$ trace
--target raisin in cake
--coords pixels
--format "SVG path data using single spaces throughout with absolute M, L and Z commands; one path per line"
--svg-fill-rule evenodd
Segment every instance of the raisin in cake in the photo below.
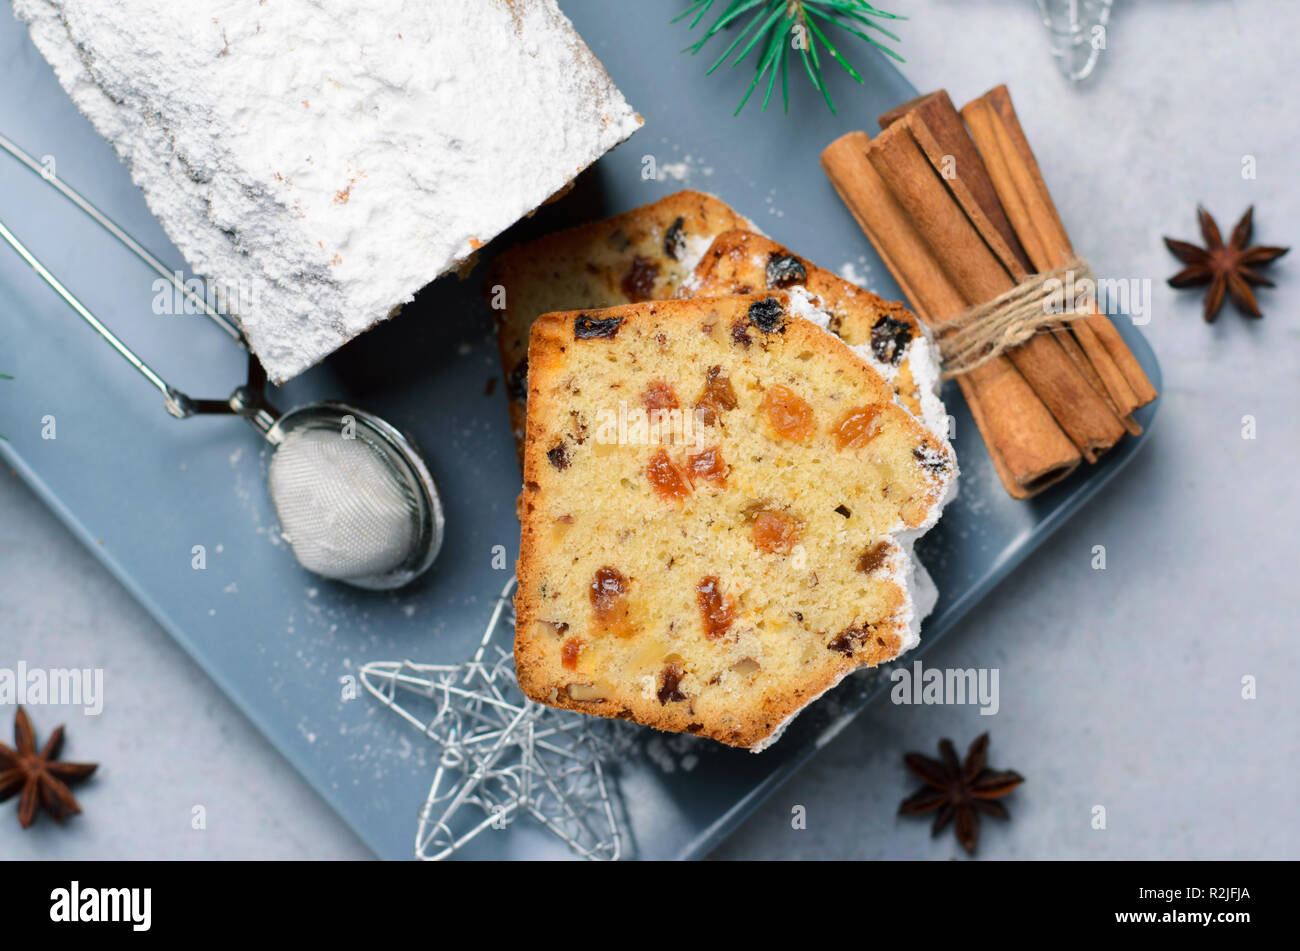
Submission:
M 527 356 L 530 327 L 539 314 L 555 311 L 612 306 L 674 296 L 683 280 L 690 276 L 715 236 L 730 229 L 749 226 L 745 219 L 715 197 L 687 189 L 620 215 L 559 232 L 509 249 L 494 259 L 485 288 L 490 302 L 497 306 L 504 294 L 504 308 L 498 310 L 498 343 L 509 402 L 511 423 L 522 460 L 527 394 Z
M 13 8 L 75 102 L 116 149 L 167 233 L 195 270 L 240 303 L 236 315 L 271 379 L 282 383 L 382 319 L 572 180 L 578 172 L 635 131 L 642 123 L 554 0 L 366 0 L 205 0 L 190 10 L 172 0 L 16 0 Z
M 791 311 L 787 293 L 770 295 L 641 303 L 596 311 L 546 314 L 532 327 L 515 651 L 519 684 L 530 697 L 552 705 L 711 737 L 729 745 L 761 749 L 796 712 L 855 668 L 887 661 L 916 642 L 909 581 L 911 562 L 899 538 L 934 522 L 955 469 L 952 451 L 895 402 L 891 387 L 841 341 Z
M 743 230 L 735 230 L 719 235 L 700 262 L 693 276 L 678 290 L 679 297 L 710 297 L 778 290 L 790 290 L 797 312 L 827 328 L 844 340 L 890 382 L 900 403 L 944 440 L 947 430 L 946 412 L 938 396 L 940 372 L 933 341 L 924 325 L 901 302 L 890 302 L 815 265 L 764 236 Z

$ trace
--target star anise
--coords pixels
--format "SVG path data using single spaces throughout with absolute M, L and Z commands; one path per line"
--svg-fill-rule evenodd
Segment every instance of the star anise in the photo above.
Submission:
M 16 751 L 0 742 L 0 803 L 21 792 L 18 813 L 21 826 L 26 829 L 34 822 L 41 807 L 58 822 L 82 811 L 67 785 L 87 779 L 95 771 L 98 764 L 57 762 L 64 740 L 64 729 L 61 725 L 50 737 L 43 749 L 37 752 L 35 735 L 30 720 L 22 707 L 18 707 L 15 718 L 15 735 Z
M 1215 320 L 1223 302 L 1225 291 L 1242 313 L 1255 318 L 1262 317 L 1250 285 L 1274 286 L 1272 282 L 1261 275 L 1255 268 L 1264 266 L 1285 254 L 1290 249 L 1273 246 L 1248 246 L 1252 232 L 1253 206 L 1249 208 L 1234 228 L 1226 247 L 1214 218 L 1202 207 L 1198 206 L 1198 219 L 1206 247 L 1202 248 L 1190 243 L 1166 237 L 1164 241 L 1171 252 L 1188 266 L 1167 280 L 1170 285 L 1176 288 L 1210 284 L 1204 303 L 1204 318 L 1208 323 Z
M 1015 771 L 997 771 L 984 766 L 990 737 L 985 732 L 970 745 L 964 763 L 959 763 L 953 743 L 945 737 L 938 743 L 941 759 L 937 761 L 916 752 L 905 754 L 905 765 L 927 784 L 900 804 L 899 815 L 922 815 L 938 810 L 931 833 L 937 836 L 954 816 L 957 839 L 969 854 L 974 854 L 978 839 L 980 813 L 1008 820 L 1009 815 L 1004 806 L 995 800 L 1009 793 L 1025 780 Z

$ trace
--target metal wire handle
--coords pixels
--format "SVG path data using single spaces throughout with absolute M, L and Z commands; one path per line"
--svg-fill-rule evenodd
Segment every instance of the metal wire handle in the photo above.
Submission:
M 41 278 L 139 373 L 164 395 L 166 412 L 177 418 L 206 414 L 237 415 L 249 420 L 265 436 L 281 414 L 265 400 L 266 376 L 259 362 L 250 352 L 247 383 L 237 388 L 226 400 L 192 398 L 169 383 L 115 334 L 47 269 L 1 220 L 0 235 Z M 240 330 L 167 269 L 158 259 L 77 191 L 46 172 L 35 159 L 5 136 L 0 135 L 0 147 L 52 186 L 172 285 L 227 333 L 243 349 L 248 350 L 247 343 Z

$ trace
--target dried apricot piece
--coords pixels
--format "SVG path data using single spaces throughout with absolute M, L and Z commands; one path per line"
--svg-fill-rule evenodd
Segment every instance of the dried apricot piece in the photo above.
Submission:
M 855 449 L 865 447 L 879 432 L 878 416 L 880 412 L 880 405 L 870 405 L 850 410 L 839 419 L 831 431 L 838 449 Z
M 651 456 L 646 470 L 647 478 L 655 492 L 664 500 L 680 501 L 690 494 L 691 489 L 687 479 L 665 450 L 661 449 Z
M 628 595 L 629 585 L 628 579 L 614 567 L 603 566 L 595 572 L 589 593 L 597 629 L 621 637 L 628 637 L 633 633 L 631 624 Z
M 756 512 L 751 528 L 753 543 L 758 550 L 767 553 L 788 554 L 797 542 L 799 537 L 799 522 L 790 516 L 776 510 L 764 509 Z
M 804 442 L 812 436 L 814 431 L 813 409 L 811 405 L 785 386 L 777 384 L 768 388 L 762 405 L 773 431 L 782 438 L 797 442 Z
M 702 480 L 720 487 L 725 487 L 727 470 L 727 466 L 718 447 L 712 447 L 697 454 L 689 455 L 687 473 L 692 482 Z
M 725 635 L 735 619 L 735 606 L 733 600 L 722 593 L 720 579 L 716 576 L 706 576 L 696 586 L 697 600 L 703 621 L 706 635 L 709 639 L 716 639 Z
M 570 670 L 576 670 L 578 657 L 581 652 L 583 646 L 581 641 L 575 637 L 571 637 L 564 642 L 561 649 L 561 661 L 563 666 Z
M 670 384 L 660 380 L 656 380 L 648 383 L 641 397 L 647 410 L 666 410 L 677 409 L 679 405 L 675 392 Z
M 704 389 L 696 404 L 697 416 L 704 425 L 714 425 L 722 412 L 737 408 L 738 402 L 729 377 L 718 364 L 707 369 Z

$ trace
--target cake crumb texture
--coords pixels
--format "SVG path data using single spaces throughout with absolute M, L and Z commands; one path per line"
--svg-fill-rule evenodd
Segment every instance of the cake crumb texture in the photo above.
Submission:
M 532 328 L 531 342 L 515 652 L 520 686 L 538 702 L 710 737 L 733 746 L 759 747 L 797 711 L 855 668 L 890 660 L 903 648 L 913 613 L 903 536 L 933 523 L 956 468 L 951 450 L 897 403 L 891 386 L 844 343 L 793 312 L 786 293 L 654 302 L 541 316 Z M 637 411 L 659 412 L 660 428 L 640 429 Z
M 496 256 L 490 268 L 485 289 L 489 303 L 499 302 L 498 291 L 504 292 L 504 307 L 496 310 L 498 346 L 507 387 L 511 426 L 522 461 L 527 397 L 527 357 L 530 327 L 541 313 L 603 307 L 674 297 L 682 283 L 689 278 L 716 235 L 749 225 L 746 219 L 716 197 L 687 189 L 610 218 L 581 225 L 514 246 Z

